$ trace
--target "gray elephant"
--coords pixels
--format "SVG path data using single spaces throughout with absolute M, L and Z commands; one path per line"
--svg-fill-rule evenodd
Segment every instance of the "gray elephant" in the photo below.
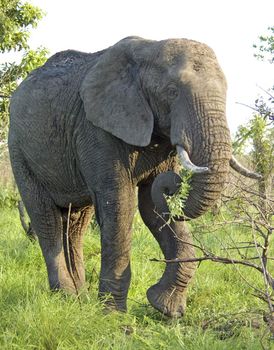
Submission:
M 50 288 L 76 292 L 83 287 L 85 280 L 82 245 L 84 233 L 94 211 L 101 231 L 101 267 L 99 289 L 99 297 L 103 299 L 110 294 L 106 302 L 108 307 L 126 311 L 126 300 L 131 277 L 130 264 L 131 230 L 136 204 L 136 187 L 138 187 L 138 204 L 141 217 L 158 242 L 166 259 L 194 257 L 192 241 L 184 220 L 173 221 L 170 226 L 163 226 L 162 215 L 168 215 L 163 193 L 173 194 L 178 186 L 176 174 L 181 165 L 193 171 L 192 188 L 186 201 L 185 214 L 188 218 L 196 218 L 212 206 L 219 197 L 231 165 L 239 171 L 252 176 L 235 161 L 231 154 L 231 142 L 225 116 L 226 81 L 212 50 L 204 44 L 184 39 L 174 39 L 159 41 L 146 40 L 138 37 L 127 37 L 108 49 L 92 54 L 69 50 L 55 54 L 41 67 L 32 72 L 21 84 L 12 96 L 10 110 L 9 150 L 14 176 L 34 229 L 37 233 L 47 268 Z M 166 265 L 164 273 L 158 283 L 148 289 L 147 296 L 150 303 L 157 309 L 168 316 L 177 317 L 183 315 L 186 305 L 186 290 L 195 270 L 195 263 L 175 263 Z

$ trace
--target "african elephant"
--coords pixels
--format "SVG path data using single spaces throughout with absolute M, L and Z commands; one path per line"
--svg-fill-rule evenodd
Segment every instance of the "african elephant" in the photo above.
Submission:
M 75 293 L 85 284 L 85 277 L 82 246 L 84 232 L 94 211 L 101 231 L 101 267 L 99 287 L 99 297 L 105 299 L 106 295 L 110 295 L 106 302 L 108 307 L 125 310 L 131 274 L 130 266 L 131 228 L 136 205 L 135 190 L 138 186 L 138 204 L 141 217 L 158 242 L 166 259 L 194 257 L 192 241 L 184 220 L 179 220 L 164 226 L 161 215 L 167 211 L 163 193 L 173 194 L 179 184 L 174 185 L 175 174 L 181 165 L 193 171 L 192 188 L 186 201 L 185 214 L 188 218 L 196 218 L 212 206 L 219 197 L 231 165 L 239 171 L 245 171 L 246 175 L 251 175 L 232 158 L 230 137 L 225 115 L 226 83 L 224 75 L 212 50 L 204 44 L 186 39 L 172 39 L 160 41 L 147 40 L 137 37 L 129 37 L 102 51 L 94 53 L 85 53 L 69 50 L 55 54 L 41 67 L 32 72 L 17 89 L 11 99 L 10 114 L 9 149 L 13 171 L 20 193 L 38 237 L 47 268 L 50 288 L 54 290 L 63 289 Z M 168 316 L 177 317 L 183 315 L 186 305 L 186 290 L 195 270 L 195 263 L 176 263 L 167 265 L 160 281 L 148 289 L 147 298 L 153 306 Z

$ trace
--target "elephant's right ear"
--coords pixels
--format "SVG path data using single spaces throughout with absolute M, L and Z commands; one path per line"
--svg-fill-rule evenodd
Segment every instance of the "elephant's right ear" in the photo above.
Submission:
M 91 121 L 95 126 L 99 127 L 130 144 L 138 146 L 147 146 L 150 142 L 154 124 L 153 114 L 143 94 L 140 83 L 139 69 L 131 54 L 132 42 L 135 39 L 135 46 L 139 38 L 128 38 L 119 42 L 105 51 L 94 66 L 89 70 L 83 81 L 80 92 L 81 97 L 84 103 L 84 107 L 87 119 Z

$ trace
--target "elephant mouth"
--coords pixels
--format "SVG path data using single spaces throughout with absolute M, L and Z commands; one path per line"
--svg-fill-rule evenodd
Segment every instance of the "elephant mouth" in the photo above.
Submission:
M 241 175 L 254 179 L 260 179 L 261 175 L 251 171 L 246 168 L 239 163 L 234 156 L 232 156 L 226 160 L 219 161 L 223 165 L 203 167 L 195 165 L 191 160 L 186 150 L 181 145 L 177 145 L 176 148 L 179 159 L 183 168 L 191 172 L 192 174 L 191 189 L 184 203 L 184 215 L 172 218 L 175 220 L 186 220 L 198 217 L 208 210 L 216 201 L 220 197 L 225 181 L 226 176 L 229 171 L 229 166 Z M 154 180 L 151 191 L 151 196 L 157 211 L 165 220 L 169 219 L 171 214 L 166 199 L 166 195 L 171 196 L 178 192 L 181 186 L 182 179 L 179 175 L 172 171 L 167 171 L 169 172 L 159 174 Z

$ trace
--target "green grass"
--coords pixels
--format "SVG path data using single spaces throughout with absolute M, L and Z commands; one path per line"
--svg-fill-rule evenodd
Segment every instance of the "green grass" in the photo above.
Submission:
M 26 237 L 20 225 L 17 210 L 9 208 L 0 208 L 0 350 L 23 349 L 69 350 L 114 349 L 147 349 L 226 350 L 250 350 L 261 349 L 260 341 L 266 329 L 260 311 L 266 307 L 261 301 L 252 295 L 252 290 L 242 278 L 234 266 L 223 265 L 210 262 L 202 262 L 189 289 L 188 306 L 184 318 L 177 320 L 171 320 L 164 317 L 149 305 L 145 295 L 147 288 L 157 281 L 161 275 L 164 264 L 148 261 L 152 257 L 161 258 L 161 253 L 153 237 L 146 229 L 137 214 L 135 218 L 132 253 L 132 279 L 128 302 L 128 314 L 116 313 L 105 314 L 102 305 L 97 301 L 98 277 L 100 266 L 100 245 L 99 234 L 96 229 L 87 233 L 84 246 L 87 282 L 89 283 L 89 291 L 87 295 L 83 295 L 80 302 L 75 298 L 49 292 L 48 288 L 45 265 L 38 244 L 30 242 Z M 225 238 L 226 232 L 221 230 L 217 233 L 204 235 L 203 239 L 217 252 L 221 252 L 220 244 Z M 241 266 L 240 271 L 251 284 L 262 285 L 261 276 L 257 272 Z M 272 346 L 265 335 L 263 340 L 266 346 Z M 232 231 L 231 235 L 238 237 L 244 234 Z

